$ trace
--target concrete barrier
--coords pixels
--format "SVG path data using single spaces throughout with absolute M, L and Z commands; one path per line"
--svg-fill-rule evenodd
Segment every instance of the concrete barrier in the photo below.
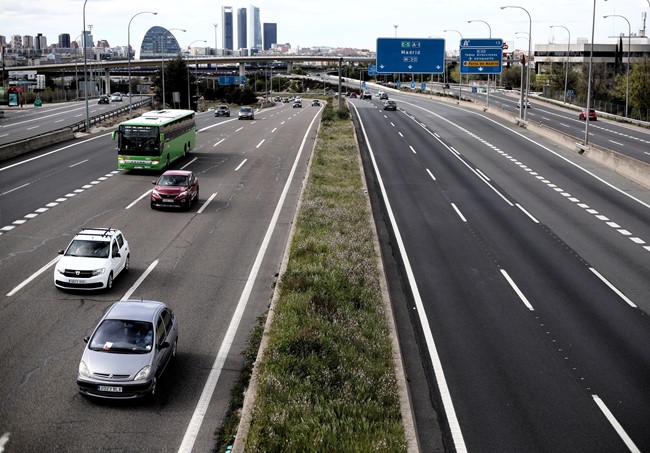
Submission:
M 2 161 L 19 155 L 34 151 L 41 148 L 64 141 L 75 139 L 74 134 L 71 129 L 68 128 L 48 133 L 35 137 L 0 146 L 0 161 Z

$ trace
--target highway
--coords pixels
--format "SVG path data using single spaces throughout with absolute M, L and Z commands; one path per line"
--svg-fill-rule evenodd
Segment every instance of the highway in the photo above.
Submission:
M 389 269 L 395 255 L 391 291 L 409 382 L 428 382 L 430 392 L 413 386 L 411 392 L 421 451 L 440 449 L 436 436 L 437 420 L 443 425 L 442 438 L 447 450 L 492 452 L 515 451 L 649 451 L 650 443 L 646 422 L 650 409 L 650 357 L 649 340 L 650 280 L 647 272 L 650 254 L 650 192 L 573 152 L 490 115 L 390 92 L 400 110 L 385 113 L 376 97 L 370 101 L 352 100 L 369 183 L 373 189 L 376 223 L 387 231 L 382 253 Z
M 379 100 L 350 99 L 380 237 L 421 451 L 649 451 L 650 445 L 645 420 L 650 412 L 649 281 L 647 274 L 650 249 L 650 191 L 570 150 L 491 114 L 390 91 L 400 109 L 385 113 Z M 116 152 L 108 130 L 0 163 L 0 314 L 7 325 L 0 335 L 0 436 L 9 434 L 5 451 L 67 451 L 128 450 L 137 444 L 147 451 L 209 451 L 227 407 L 250 328 L 267 307 L 285 246 L 314 138 L 320 109 L 307 104 L 300 110 L 284 104 L 257 113 L 255 122 L 216 117 L 210 112 L 197 114 L 197 149 L 175 167 L 195 170 L 201 182 L 201 201 L 189 212 L 150 211 L 146 198 L 155 174 L 116 171 Z M 125 296 L 166 301 L 180 319 L 179 356 L 160 383 L 157 399 L 121 404 L 91 401 L 77 394 L 75 376 L 84 340 L 110 303 Z M 111 225 L 124 231 L 132 250 L 131 271 L 117 279 L 110 293 L 61 292 L 52 283 L 53 262 L 79 228 Z M 591 141 L 605 143 L 621 131 L 628 131 L 624 151 L 644 156 L 647 131 L 602 120 L 590 124 Z M 531 101 L 529 121 L 537 115 L 571 125 L 578 134 L 584 126 L 575 113 Z M 31 134 L 23 128 L 72 116 L 83 104 L 53 107 L 52 111 L 10 128 L 15 137 Z M 493 94 L 490 105 L 514 111 L 517 98 L 507 94 Z M 214 382 L 212 393 L 204 394 L 206 382 Z
M 287 104 L 258 112 L 254 121 L 214 117 L 212 112 L 197 115 L 197 148 L 175 167 L 194 170 L 200 179 L 200 202 L 188 212 L 151 211 L 147 197 L 154 174 L 117 171 L 115 145 L 108 130 L 0 163 L 0 210 L 3 226 L 0 230 L 0 315 L 5 324 L 0 335 L 0 431 L 6 452 L 67 451 L 212 451 L 215 431 L 226 413 L 250 330 L 268 307 L 292 222 L 315 137 L 320 108 L 293 109 Z M 156 399 L 115 403 L 90 400 L 81 396 L 76 389 L 76 374 L 84 342 L 109 304 L 124 297 L 162 300 L 175 310 L 180 326 L 178 357 L 159 382 Z M 52 279 L 54 261 L 76 232 L 85 227 L 115 227 L 123 231 L 131 247 L 131 270 L 117 279 L 111 292 L 65 292 L 55 289 Z

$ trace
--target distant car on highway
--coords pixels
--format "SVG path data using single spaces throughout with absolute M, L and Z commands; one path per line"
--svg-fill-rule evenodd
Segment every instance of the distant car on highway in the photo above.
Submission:
M 214 116 L 217 117 L 221 116 L 230 117 L 230 110 L 228 106 L 226 105 L 220 105 L 215 109 L 214 114 Z
M 87 396 L 110 399 L 131 399 L 155 394 L 158 380 L 177 353 L 178 329 L 178 321 L 172 309 L 162 302 L 146 300 L 122 300 L 113 304 L 96 326 L 91 336 L 83 338 L 86 344 L 78 367 L 77 384 L 80 394 Z
M 597 121 L 597 115 L 595 109 L 590 109 L 589 112 L 589 121 Z M 579 115 L 579 119 L 582 120 L 586 120 L 586 109 L 582 109 L 582 110 Z
M 238 120 L 247 119 L 253 120 L 254 118 L 254 111 L 252 107 L 246 106 L 242 106 L 239 111 L 238 116 Z
M 302 108 L 302 101 L 300 99 L 296 99 L 293 103 L 293 108 Z
M 321 106 L 321 104 L 319 100 L 317 99 L 315 99 L 313 100 L 311 105 L 314 106 Z
M 362 101 L 363 100 L 368 99 L 372 99 L 372 93 L 371 95 L 370 91 L 364 91 L 361 96 Z
M 526 98 L 524 101 L 524 106 L 525 108 L 529 108 L 531 107 L 530 103 Z M 517 108 L 520 108 L 521 104 L 521 100 L 520 98 L 517 102 Z
M 109 99 L 113 102 L 122 102 L 123 100 L 122 94 L 118 92 L 111 94 L 111 99 Z
M 395 111 L 397 110 L 397 106 L 396 101 L 392 100 L 387 100 L 384 102 L 384 106 L 383 108 L 384 110 Z
M 108 104 L 110 103 L 110 99 L 109 99 L 108 95 L 100 95 L 100 96 L 98 100 L 98 104 Z
M 380 100 L 387 100 L 388 98 L 388 97 L 387 93 L 383 92 L 380 91 L 378 94 Z

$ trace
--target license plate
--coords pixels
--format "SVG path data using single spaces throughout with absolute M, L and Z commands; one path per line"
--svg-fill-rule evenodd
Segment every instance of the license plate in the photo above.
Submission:
M 72 279 L 68 281 L 70 282 L 68 283 L 75 284 L 81 284 L 85 281 L 82 280 Z
M 98 388 L 99 391 L 110 392 L 122 392 L 122 387 L 111 386 L 107 386 L 99 385 Z
M 172 203 L 175 201 L 172 199 L 162 199 L 163 203 Z

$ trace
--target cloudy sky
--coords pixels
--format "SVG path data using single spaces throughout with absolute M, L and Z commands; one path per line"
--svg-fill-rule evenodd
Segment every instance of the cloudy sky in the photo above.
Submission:
M 572 42 L 579 38 L 591 38 L 594 1 L 583 0 L 457 0 L 439 1 L 359 0 L 355 1 L 331 0 L 255 0 L 251 3 L 197 0 L 171 1 L 86 0 L 86 25 L 91 25 L 95 42 L 104 38 L 112 46 L 127 45 L 129 20 L 131 45 L 137 49 L 146 31 L 153 26 L 186 29 L 186 33 L 172 31 L 183 49 L 196 40 L 207 40 L 206 44 L 194 43 L 193 47 L 215 46 L 215 24 L 217 24 L 217 47 L 222 48 L 221 6 L 232 6 L 235 10 L 253 4 L 260 8 L 261 22 L 277 23 L 278 42 L 291 44 L 293 48 L 314 46 L 349 47 L 375 50 L 377 37 L 415 37 L 438 37 L 446 39 L 446 49 L 457 47 L 460 37 L 458 33 L 443 30 L 457 30 L 465 38 L 488 38 L 488 26 L 480 22 L 468 23 L 468 19 L 486 21 L 491 27 L 492 37 L 501 38 L 521 49 L 527 48 L 526 36 L 514 32 L 528 32 L 529 20 L 525 10 L 512 8 L 502 10 L 499 6 L 516 5 L 526 9 L 531 14 L 533 43 L 567 43 L 568 33 L 562 28 L 550 29 L 550 25 L 561 25 L 570 29 Z M 83 29 L 83 0 L 34 0 L 26 1 L 0 0 L 0 34 L 8 39 L 13 35 L 46 35 L 48 44 L 57 43 L 59 34 L 68 33 L 73 41 Z M 596 0 L 595 41 L 628 32 L 627 22 L 620 18 L 603 18 L 604 15 L 622 15 L 630 21 L 633 35 L 643 28 L 642 14 L 650 12 L 649 0 Z M 142 11 L 156 11 L 158 15 L 144 14 L 132 17 Z M 650 23 L 646 26 L 650 35 Z

